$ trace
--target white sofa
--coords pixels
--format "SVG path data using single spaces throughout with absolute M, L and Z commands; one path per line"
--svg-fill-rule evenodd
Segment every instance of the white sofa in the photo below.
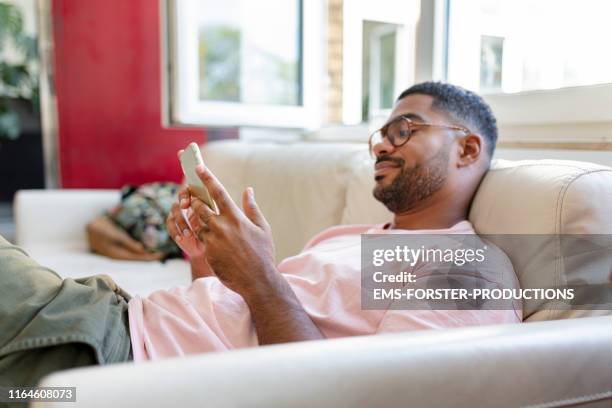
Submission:
M 592 311 L 540 310 L 525 316 L 526 324 L 481 327 L 320 341 L 272 346 L 142 364 L 129 364 L 73 370 L 54 374 L 42 381 L 44 386 L 77 386 L 77 407 L 130 406 L 434 406 L 610 406 L 612 399 L 612 318 L 608 310 Z M 253 186 L 259 203 L 273 229 L 279 259 L 297 252 L 311 236 L 324 228 L 336 224 L 384 222 L 391 215 L 371 197 L 372 164 L 363 145 L 323 143 L 255 144 L 233 141 L 207 144 L 204 148 L 205 160 L 237 200 L 245 186 Z M 469 217 L 478 232 L 485 234 L 612 234 L 612 168 L 579 162 L 547 161 L 497 162 L 480 186 Z M 15 201 L 17 241 L 38 260 L 65 276 L 80 276 L 95 273 L 108 273 L 129 292 L 146 294 L 155 289 L 189 282 L 187 264 L 178 260 L 163 264 L 111 261 L 86 253 L 84 224 L 117 201 L 117 191 L 21 191 Z M 528 253 L 498 242 L 513 262 L 522 285 L 558 284 L 563 274 L 559 270 L 540 274 L 523 267 Z M 610 283 L 610 270 L 596 270 L 587 277 L 590 283 Z M 34 406 L 63 406 L 51 403 Z
M 173 259 L 164 263 L 154 262 L 141 262 L 112 260 L 89 252 L 84 225 L 119 203 L 121 193 L 117 190 L 24 190 L 17 193 L 14 204 L 16 243 L 26 249 L 29 255 L 42 264 L 58 272 L 61 276 L 77 278 L 97 274 L 109 274 L 129 293 L 147 295 L 157 289 L 190 283 L 191 277 L 189 266 L 184 260 Z

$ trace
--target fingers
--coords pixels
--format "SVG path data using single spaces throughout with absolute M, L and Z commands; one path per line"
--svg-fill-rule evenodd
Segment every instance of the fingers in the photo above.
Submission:
M 189 190 L 187 186 L 182 186 L 178 191 L 178 197 L 180 208 L 184 209 L 188 208 L 190 204 L 191 196 Z
M 204 202 L 197 198 L 192 200 L 191 207 L 194 213 L 199 219 L 199 223 L 201 228 L 210 228 L 210 225 L 215 223 L 214 218 L 216 215 Z
M 256 225 L 264 229 L 268 229 L 269 225 L 258 206 L 255 200 L 254 193 L 252 187 L 248 187 L 243 193 L 243 209 L 246 216 Z
M 180 160 L 180 157 L 184 151 L 184 149 L 181 149 L 177 151 L 177 156 Z
M 227 210 L 224 212 L 232 212 L 237 210 L 235 204 L 224 187 L 208 168 L 202 165 L 198 165 L 196 168 L 196 172 L 199 177 L 207 188 L 212 197 L 219 207 L 220 211 Z
M 189 224 L 192 230 L 195 232 L 199 231 L 199 230 L 202 226 L 198 217 L 190 207 L 186 211 L 186 217 Z
M 172 208 L 172 214 L 175 222 L 178 229 L 178 233 L 187 236 L 191 229 L 190 228 L 186 221 L 181 208 L 175 203 Z
M 173 210 L 171 210 L 171 211 L 167 218 L 166 219 L 166 226 L 169 236 L 175 240 L 176 242 L 176 237 L 180 235 L 178 228 L 176 224 L 175 217 Z M 174 205 L 173 208 L 174 210 Z

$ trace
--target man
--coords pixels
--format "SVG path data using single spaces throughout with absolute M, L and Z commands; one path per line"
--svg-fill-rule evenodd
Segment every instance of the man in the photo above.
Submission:
M 137 361 L 267 344 L 420 329 L 521 321 L 520 308 L 505 310 L 367 310 L 361 309 L 360 234 L 474 234 L 467 215 L 473 196 L 490 163 L 497 136 L 495 120 L 489 107 L 477 95 L 449 84 L 424 83 L 413 86 L 400 95 L 387 124 L 370 138 L 371 150 L 376 159 L 374 196 L 395 214 L 392 222 L 379 226 L 339 226 L 326 230 L 312 239 L 303 252 L 275 266 L 272 231 L 256 203 L 253 190 L 249 188 L 243 194 L 242 210 L 233 202 L 221 184 L 207 168 L 200 167 L 198 173 L 219 206 L 219 214 L 213 213 L 206 205 L 183 190 L 167 221 L 168 230 L 190 258 L 194 280 L 191 286 L 156 292 L 144 299 L 137 297 L 130 299 L 107 277 L 95 277 L 77 281 L 60 279 L 51 272 L 36 265 L 12 246 L 0 245 L 0 376 L 0 385 L 8 379 L 19 385 L 33 384 L 45 373 L 68 367 L 133 359 Z M 511 288 L 519 287 L 511 265 L 504 263 L 496 285 Z

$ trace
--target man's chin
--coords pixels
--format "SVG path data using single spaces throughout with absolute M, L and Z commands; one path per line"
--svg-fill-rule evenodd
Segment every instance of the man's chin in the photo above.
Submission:
M 373 197 L 379 202 L 385 206 L 389 211 L 394 212 L 397 210 L 397 209 L 394 202 L 390 200 L 388 200 L 385 196 L 384 189 L 377 186 L 373 190 Z
M 389 174 L 383 174 L 374 177 L 375 183 L 377 188 L 385 188 L 392 184 L 392 183 L 394 179 L 393 175 Z
M 377 182 L 374 188 L 373 187 L 372 193 L 375 199 L 382 202 L 384 204 L 385 204 L 382 199 L 382 197 L 384 197 L 387 186 Z

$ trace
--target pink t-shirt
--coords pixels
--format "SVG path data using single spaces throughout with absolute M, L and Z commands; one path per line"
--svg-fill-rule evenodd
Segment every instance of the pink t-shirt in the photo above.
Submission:
M 519 306 L 512 310 L 361 310 L 361 234 L 475 234 L 469 221 L 463 221 L 448 229 L 440 230 L 391 230 L 382 225 L 356 225 L 332 227 L 315 236 L 300 254 L 283 260 L 278 267 L 314 323 L 326 338 L 331 338 L 403 331 L 520 322 L 522 313 Z M 195 280 L 190 286 L 157 291 L 146 298 L 134 297 L 129 303 L 129 320 L 134 359 L 138 361 L 257 346 L 258 340 L 248 307 L 241 296 L 227 288 L 214 276 Z M 509 261 L 506 281 L 500 283 L 509 288 L 520 288 Z

